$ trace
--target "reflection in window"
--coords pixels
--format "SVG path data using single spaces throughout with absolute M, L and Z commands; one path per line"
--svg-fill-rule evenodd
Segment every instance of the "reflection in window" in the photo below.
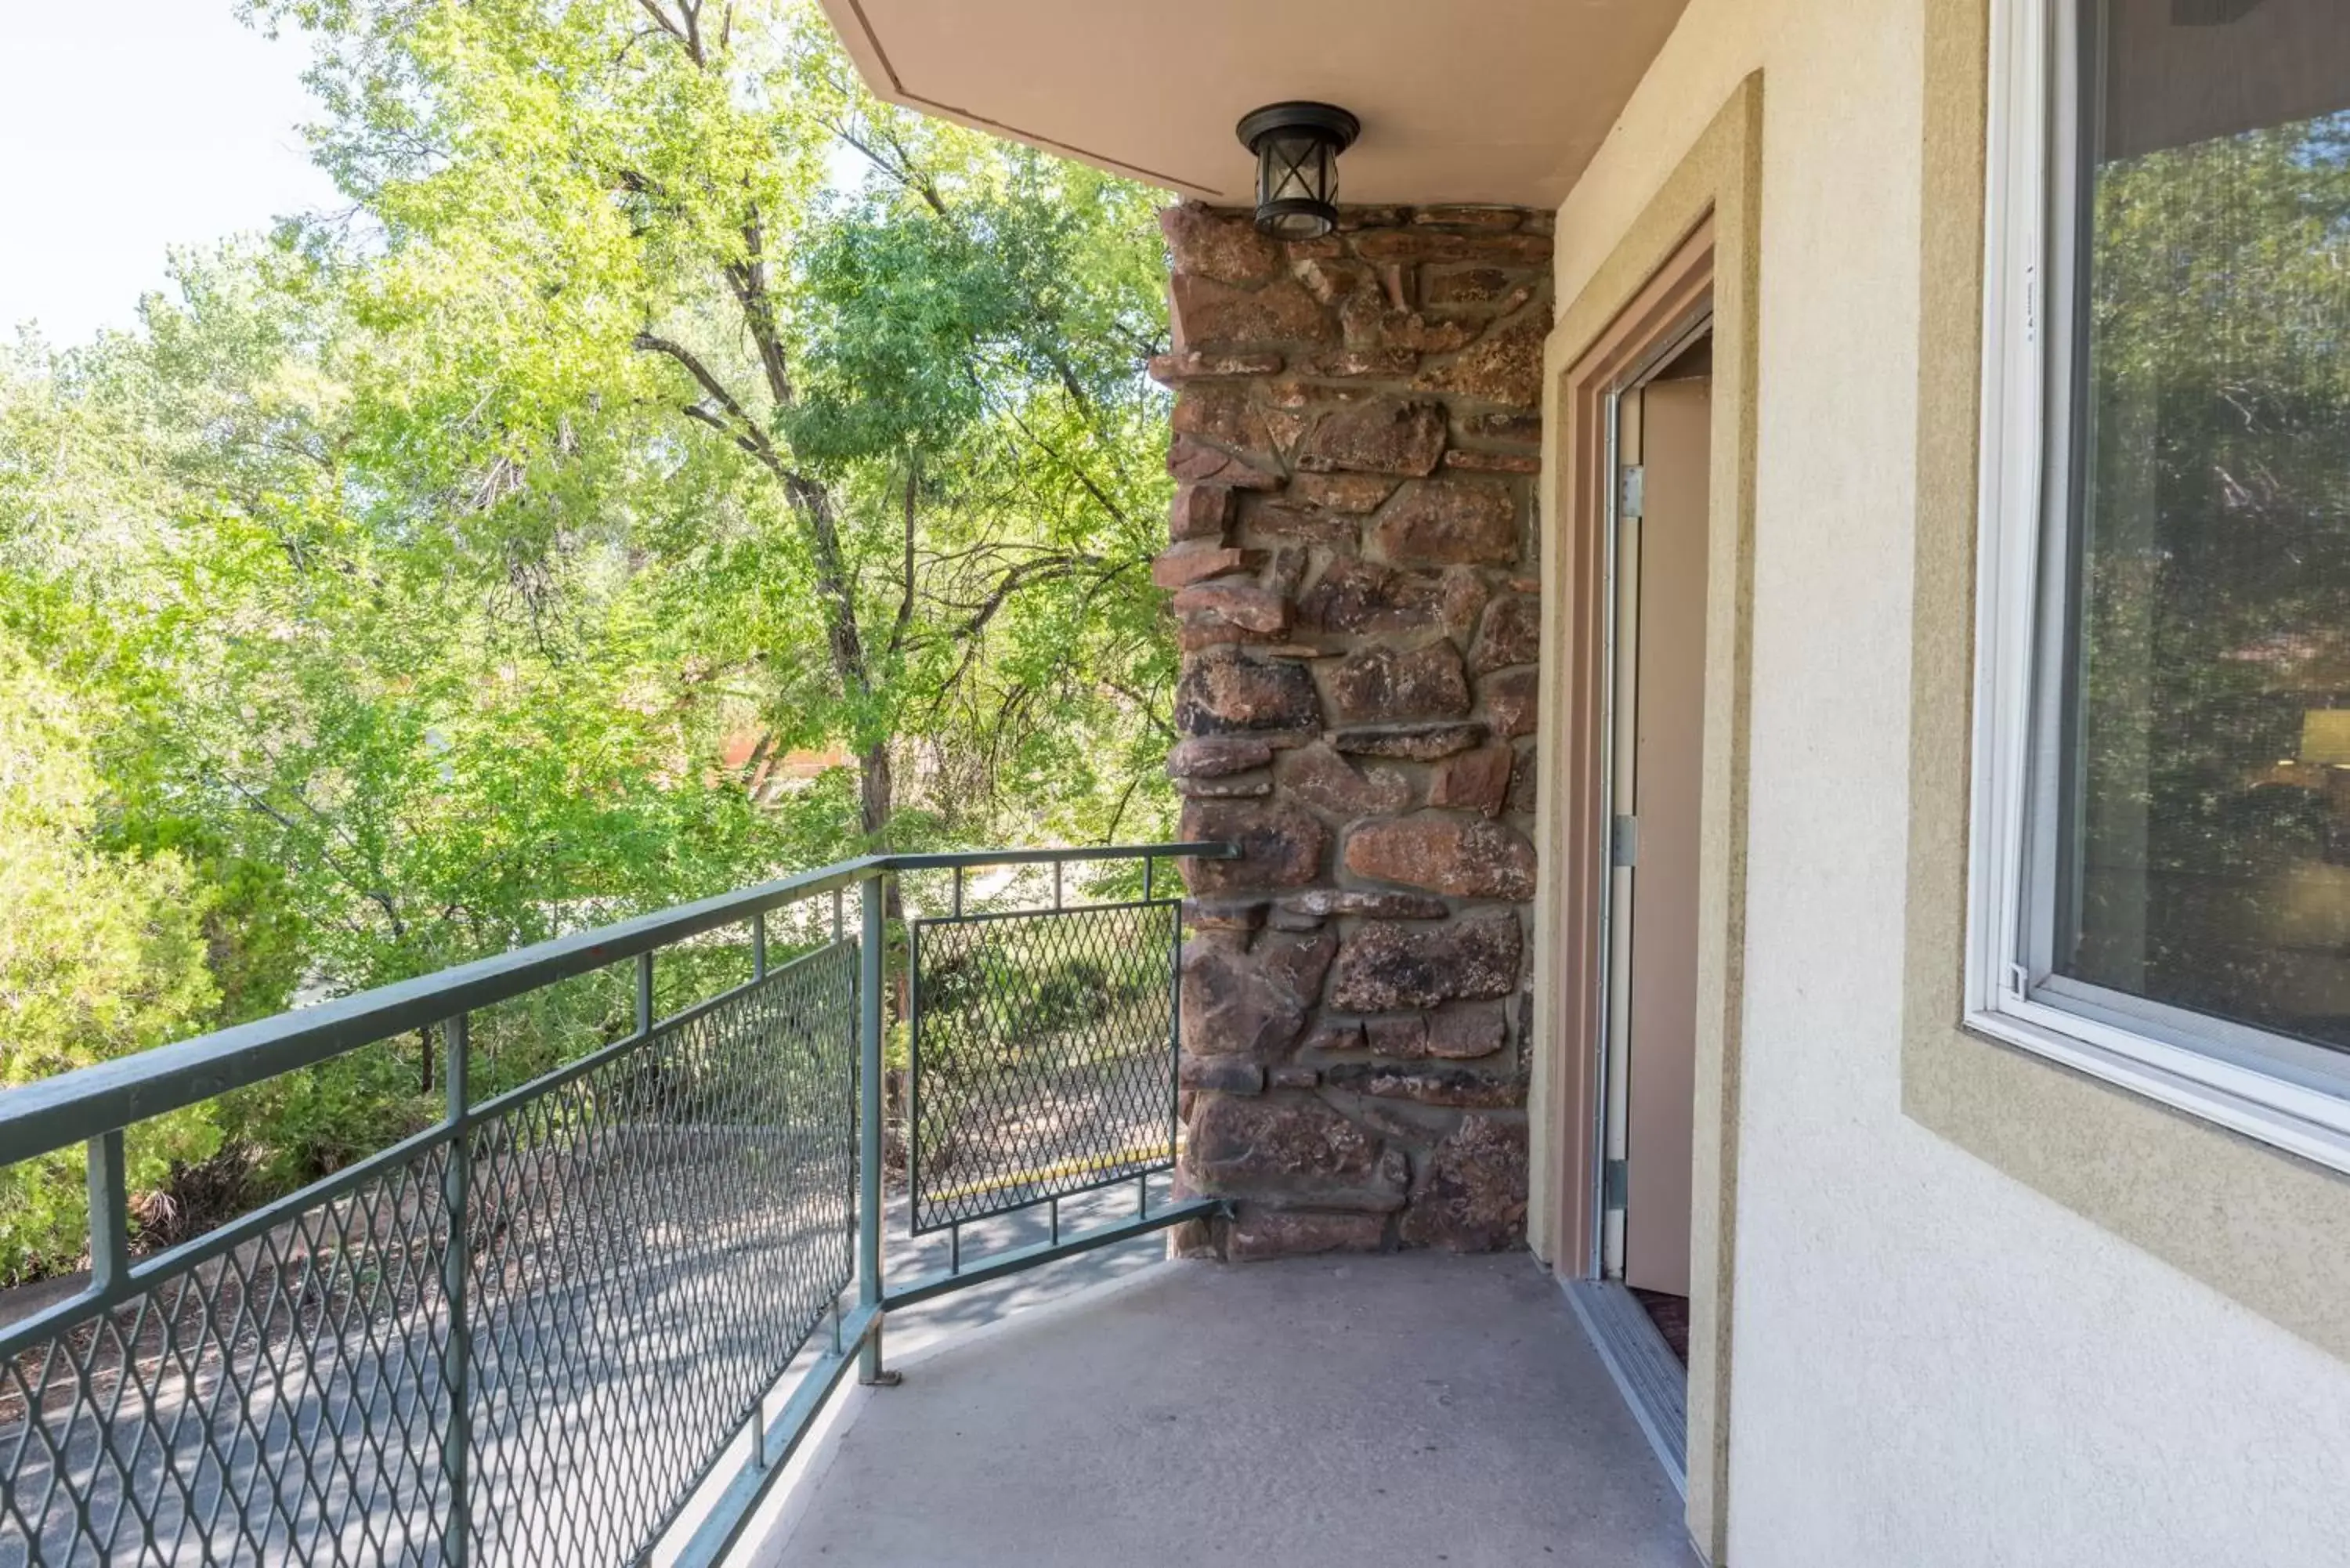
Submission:
M 2067 798 L 2056 898 L 2056 972 L 2108 988 L 2350 1049 L 2350 41 L 2331 0 L 2111 0 L 2085 34 L 2095 152 L 2085 160 L 2085 345 L 2075 383 L 2080 410 L 2064 778 Z

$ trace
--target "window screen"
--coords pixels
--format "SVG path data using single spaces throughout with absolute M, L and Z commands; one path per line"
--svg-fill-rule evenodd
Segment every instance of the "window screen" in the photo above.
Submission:
M 2336 0 L 2115 0 L 2082 5 L 2074 352 L 2069 368 L 2071 441 L 2054 618 L 2064 642 L 2043 804 L 2054 869 L 2044 952 L 2048 971 L 2080 982 L 2350 1050 L 2350 12 Z

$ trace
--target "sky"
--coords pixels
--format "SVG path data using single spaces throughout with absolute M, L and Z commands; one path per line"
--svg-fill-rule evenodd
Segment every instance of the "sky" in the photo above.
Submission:
M 8 171 L 7 193 L 0 204 L 0 339 L 33 319 L 53 346 L 82 341 L 102 327 L 135 326 L 139 296 L 163 285 L 169 246 L 208 244 L 239 232 L 265 231 L 279 214 L 341 205 L 329 180 L 309 162 L 296 127 L 315 113 L 300 78 L 307 53 L 298 36 L 270 41 L 237 21 L 233 0 L 103 0 L 103 4 L 0 0 L 0 168 Z
M 317 112 L 300 78 L 309 56 L 298 34 L 272 41 L 237 21 L 234 0 L 0 0 L 0 165 L 9 179 L 0 207 L 0 342 L 29 321 L 57 348 L 87 340 L 101 327 L 132 327 L 140 296 L 167 285 L 167 250 L 176 245 L 208 245 L 235 234 L 266 232 L 278 216 L 347 205 L 307 154 L 297 128 Z M 864 174 L 863 161 L 844 147 L 834 150 L 829 175 L 836 186 L 853 186 Z

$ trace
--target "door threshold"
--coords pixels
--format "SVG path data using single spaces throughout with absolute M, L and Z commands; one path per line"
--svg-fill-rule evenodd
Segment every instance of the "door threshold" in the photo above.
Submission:
M 1677 1491 L 1686 1498 L 1687 1372 L 1636 1297 L 1617 1281 L 1561 1281 L 1566 1299 Z

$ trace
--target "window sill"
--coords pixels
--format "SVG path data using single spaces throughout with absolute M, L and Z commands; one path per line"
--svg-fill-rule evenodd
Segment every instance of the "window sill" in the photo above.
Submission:
M 2334 1171 L 2350 1174 L 2350 1099 L 2036 1000 L 2010 995 L 1995 1009 L 1970 1009 L 1963 1022 L 1968 1031 L 2023 1050 Z

